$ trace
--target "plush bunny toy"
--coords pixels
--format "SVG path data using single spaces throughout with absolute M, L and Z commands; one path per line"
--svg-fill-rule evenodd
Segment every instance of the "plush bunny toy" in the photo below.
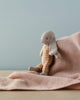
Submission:
M 41 50 L 40 54 L 42 57 L 42 63 L 39 64 L 39 66 L 38 64 L 36 68 L 32 67 L 31 66 L 29 70 L 33 71 L 42 72 L 39 74 L 44 75 L 48 75 L 49 71 L 49 67 L 54 63 L 54 55 L 56 58 L 60 58 L 61 57 L 59 52 L 58 51 L 58 50 L 55 37 L 54 32 L 50 31 L 45 31 L 47 32 L 44 32 L 41 38 L 41 42 L 44 44 Z

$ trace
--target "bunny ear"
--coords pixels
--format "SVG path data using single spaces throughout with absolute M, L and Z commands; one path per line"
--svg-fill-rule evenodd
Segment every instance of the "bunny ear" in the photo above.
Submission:
M 41 49 L 40 54 L 41 57 L 43 53 L 43 49 Z
M 54 54 L 56 58 L 61 58 L 61 55 L 58 51 L 57 45 L 56 42 L 54 42 L 50 44 L 49 47 L 49 55 L 53 56 Z
M 57 51 L 57 46 L 56 41 L 54 41 L 50 43 L 49 46 L 49 55 L 55 55 Z

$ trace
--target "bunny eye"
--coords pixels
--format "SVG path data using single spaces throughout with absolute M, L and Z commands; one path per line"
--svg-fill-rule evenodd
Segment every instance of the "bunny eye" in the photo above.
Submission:
M 46 40 L 48 40 L 48 37 L 46 37 Z

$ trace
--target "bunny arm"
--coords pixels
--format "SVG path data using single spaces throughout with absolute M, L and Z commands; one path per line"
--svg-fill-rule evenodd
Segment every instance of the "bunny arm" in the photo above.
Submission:
M 41 48 L 40 55 L 41 57 L 43 53 L 43 50 Z

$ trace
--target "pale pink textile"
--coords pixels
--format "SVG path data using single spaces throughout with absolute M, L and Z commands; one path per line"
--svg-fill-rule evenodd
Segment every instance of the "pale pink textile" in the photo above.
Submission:
M 57 44 L 62 57 L 61 59 L 56 59 L 55 63 L 52 67 L 49 74 L 51 76 L 44 76 L 37 74 L 39 73 L 33 72 L 28 72 L 30 71 L 22 72 L 14 72 L 7 77 L 1 77 L 0 80 L 0 90 L 53 90 L 65 88 L 66 89 L 80 89 L 80 32 L 78 32 L 68 37 L 57 41 Z

